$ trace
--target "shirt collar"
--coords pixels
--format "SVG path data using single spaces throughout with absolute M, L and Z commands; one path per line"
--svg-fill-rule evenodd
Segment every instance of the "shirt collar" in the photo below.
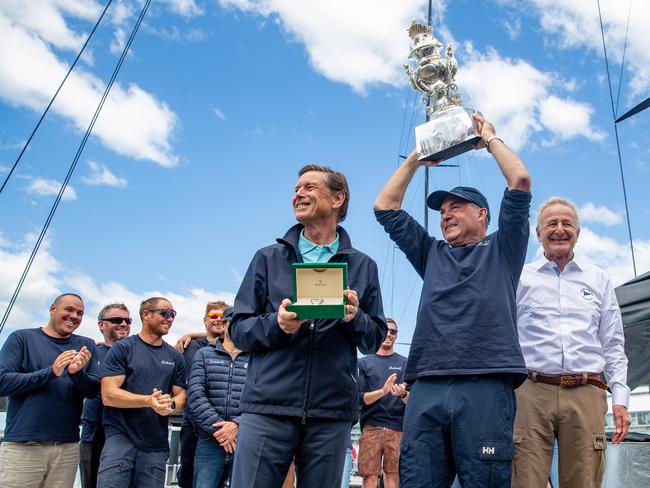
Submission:
M 330 243 L 326 245 L 319 245 L 312 242 L 304 236 L 304 230 L 300 232 L 299 239 L 299 250 L 303 255 L 312 251 L 315 249 L 321 248 L 335 255 L 338 250 L 339 244 L 339 235 L 337 232 L 335 240 Z
M 537 260 L 532 263 L 533 267 L 540 272 L 543 268 L 553 269 L 557 269 L 557 265 L 552 261 L 548 260 L 544 254 L 542 253 L 541 257 Z M 565 267 L 565 271 L 570 270 L 574 268 L 581 272 L 582 268 L 576 260 L 575 253 L 573 258 Z

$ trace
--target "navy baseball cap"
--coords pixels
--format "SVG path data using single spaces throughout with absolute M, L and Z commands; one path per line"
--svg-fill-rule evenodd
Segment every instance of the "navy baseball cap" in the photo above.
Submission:
M 445 199 L 450 196 L 455 196 L 461 199 L 474 203 L 480 208 L 487 208 L 487 222 L 489 223 L 491 217 L 488 202 L 484 195 L 478 190 L 472 187 L 457 186 L 449 191 L 439 190 L 430 194 L 427 199 L 427 204 L 429 208 L 439 211 L 442 204 Z

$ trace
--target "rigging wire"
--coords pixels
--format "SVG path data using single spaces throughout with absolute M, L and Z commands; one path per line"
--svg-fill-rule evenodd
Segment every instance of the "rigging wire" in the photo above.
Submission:
M 623 50 L 620 71 L 619 77 L 618 90 L 616 102 L 616 113 L 618 113 L 620 95 L 621 91 L 623 73 L 624 69 L 626 50 L 628 37 L 630 20 L 631 16 L 631 12 L 632 0 L 629 0 L 628 13 L 626 31 Z
M 66 81 L 82 55 L 102 20 L 113 0 L 108 0 L 108 1 L 100 16 L 94 26 L 73 62 L 70 66 L 65 76 L 54 94 L 45 109 L 24 145 L 13 165 L 4 180 L 0 189 L 0 194 L 1 194 L 21 159 L 34 136 L 59 93 Z
M 637 273 L 634 249 L 629 212 L 628 200 L 623 168 L 622 161 L 619 137 L 618 133 L 612 88 L 609 66 L 608 62 L 602 15 L 600 5 L 600 0 L 597 0 L 598 9 L 601 32 L 606 68 L 612 112 L 618 158 L 621 178 L 626 216 L 627 226 L 631 252 L 634 275 L 636 277 Z
M 126 44 L 93 116 L 75 156 L 71 164 L 67 174 L 34 247 L 19 281 L 0 323 L 0 334 L 1 334 L 20 291 L 34 260 L 47 231 L 79 160 L 88 139 L 120 69 L 151 2 L 151 0 L 146 0 L 140 15 Z

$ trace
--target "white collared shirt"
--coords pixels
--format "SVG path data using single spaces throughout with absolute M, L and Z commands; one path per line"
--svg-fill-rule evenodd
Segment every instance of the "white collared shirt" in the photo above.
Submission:
M 611 280 L 604 271 L 594 266 L 586 264 L 579 265 L 575 260 L 570 261 L 561 272 L 555 263 L 543 257 L 524 266 L 517 292 L 517 306 L 519 339 L 527 368 L 546 374 L 575 373 L 604 373 L 611 390 L 614 404 L 628 406 L 630 390 L 627 385 L 627 359 L 624 348 L 624 336 L 621 315 Z

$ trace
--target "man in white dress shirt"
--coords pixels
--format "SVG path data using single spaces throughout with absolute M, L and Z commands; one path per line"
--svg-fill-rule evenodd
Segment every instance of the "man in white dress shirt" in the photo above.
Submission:
M 555 437 L 558 441 L 560 486 L 575 488 L 601 486 L 605 465 L 605 416 L 607 409 L 605 386 L 599 374 L 604 373 L 611 392 L 616 431 L 612 438 L 613 443 L 621 442 L 627 432 L 630 422 L 627 409 L 629 398 L 623 328 L 620 311 L 610 278 L 599 268 L 574 259 L 573 250 L 580 233 L 578 211 L 568 199 L 553 197 L 540 205 L 537 217 L 537 236 L 544 249 L 543 257 L 524 266 L 517 294 L 517 306 L 519 339 L 528 371 L 528 380 L 516 391 L 518 404 L 514 432 L 515 454 L 513 469 L 513 488 L 545 488 L 549 475 Z

